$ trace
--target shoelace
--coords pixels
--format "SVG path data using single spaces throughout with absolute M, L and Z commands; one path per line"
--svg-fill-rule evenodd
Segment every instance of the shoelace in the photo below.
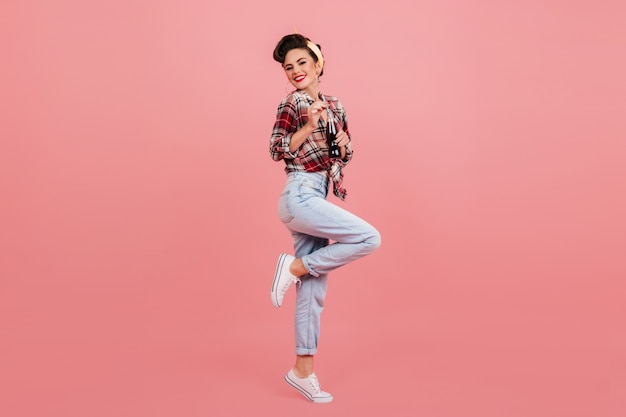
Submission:
M 321 387 L 319 382 L 315 374 L 312 374 L 307 378 L 312 387 L 315 394 L 319 394 L 321 391 Z
M 281 296 L 284 296 L 289 288 L 292 284 L 300 284 L 301 286 L 301 280 L 295 276 L 285 283 L 285 284 L 281 289 Z

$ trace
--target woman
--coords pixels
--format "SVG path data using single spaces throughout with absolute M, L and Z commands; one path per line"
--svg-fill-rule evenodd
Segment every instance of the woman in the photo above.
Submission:
M 289 81 L 297 89 L 285 97 L 279 105 L 270 143 L 270 155 L 276 161 L 284 161 L 287 181 L 279 201 L 278 214 L 294 239 L 295 256 L 284 253 L 279 256 L 271 292 L 272 304 L 279 308 L 286 293 L 292 285 L 296 284 L 295 326 L 296 356 L 295 366 L 285 376 L 286 381 L 312 402 L 325 403 L 333 400 L 332 394 L 322 391 L 314 370 L 314 362 L 320 329 L 320 316 L 324 306 L 328 272 L 373 252 L 380 244 L 380 234 L 374 227 L 358 217 L 326 200 L 330 182 L 336 196 L 343 200 L 347 194 L 342 184 L 342 169 L 352 158 L 351 142 L 345 110 L 337 98 L 320 94 L 319 77 L 323 74 L 324 60 L 319 46 L 298 33 L 283 36 L 276 46 L 273 55 L 274 59 L 281 64 Z

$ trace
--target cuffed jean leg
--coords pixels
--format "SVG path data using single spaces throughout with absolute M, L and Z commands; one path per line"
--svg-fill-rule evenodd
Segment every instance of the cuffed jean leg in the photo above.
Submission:
M 308 275 L 301 277 L 301 283 L 297 288 L 296 300 L 294 318 L 296 355 L 313 355 L 317 353 L 317 349 L 320 330 L 321 314 L 324 308 L 324 302 L 326 295 L 328 274 L 324 274 L 316 277 Z M 311 236 L 295 232 L 291 232 L 294 239 L 295 256 L 300 258 L 305 255 L 328 245 L 328 239 Z

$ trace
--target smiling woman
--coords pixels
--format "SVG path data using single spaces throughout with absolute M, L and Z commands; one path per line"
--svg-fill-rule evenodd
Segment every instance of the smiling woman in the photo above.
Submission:
M 317 351 L 321 314 L 324 307 L 329 272 L 371 253 L 380 246 L 380 234 L 375 228 L 360 218 L 326 200 L 330 182 L 336 196 L 343 200 L 347 191 L 342 187 L 343 178 L 342 169 L 352 158 L 351 139 L 348 129 L 345 109 L 336 97 L 320 94 L 319 79 L 323 72 L 324 61 L 320 47 L 302 35 L 293 34 L 284 36 L 274 50 L 274 59 L 282 64 L 286 77 L 296 90 L 283 99 L 279 106 L 270 142 L 270 155 L 276 161 L 284 161 L 287 181 L 278 206 L 278 216 L 286 226 L 294 240 L 295 256 L 284 253 L 279 256 L 271 292 L 272 304 L 279 308 L 289 288 L 295 283 L 297 290 L 295 314 L 296 363 L 284 378 L 288 383 L 312 402 L 327 403 L 334 399 L 330 393 L 322 391 L 313 369 L 313 359 Z

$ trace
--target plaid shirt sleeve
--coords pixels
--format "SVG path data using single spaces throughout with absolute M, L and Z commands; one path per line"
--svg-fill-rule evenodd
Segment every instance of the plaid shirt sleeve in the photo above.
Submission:
M 289 147 L 292 134 L 298 130 L 297 125 L 297 104 L 292 95 L 288 95 L 278 106 L 276 120 L 273 129 L 270 142 L 270 154 L 273 160 L 278 161 L 285 159 L 293 159 L 297 157 L 297 150 L 293 153 L 289 151 Z

